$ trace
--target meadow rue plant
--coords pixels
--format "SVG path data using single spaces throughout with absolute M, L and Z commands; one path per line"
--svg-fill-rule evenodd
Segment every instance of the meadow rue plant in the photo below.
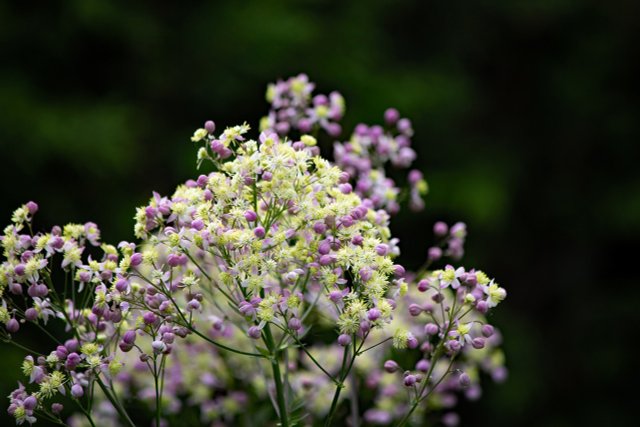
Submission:
M 486 314 L 506 297 L 506 291 L 483 271 L 451 265 L 462 257 L 466 230 L 465 224 L 434 224 L 435 244 L 425 250 L 425 265 L 414 273 L 398 264 L 399 241 L 391 236 L 390 221 L 406 201 L 413 210 L 423 209 L 427 184 L 419 170 L 409 170 L 405 187 L 392 179 L 393 169 L 409 169 L 416 155 L 411 147 L 412 127 L 394 108 L 385 111 L 383 125 L 358 125 L 347 142 L 338 140 L 345 104 L 340 94 L 313 95 L 314 86 L 304 74 L 270 85 L 266 94 L 271 106 L 256 140 L 251 139 L 247 123 L 218 131 L 210 120 L 190 138 L 198 146 L 197 164 L 204 173 L 178 187 L 171 197 L 157 194 L 135 212 L 135 242 L 101 243 L 99 227 L 92 223 L 56 226 L 47 232 L 36 232 L 32 223 L 39 206 L 32 201 L 17 209 L 2 235 L 3 260 L 0 266 L 1 339 L 26 351 L 22 368 L 25 378 L 11 395 L 8 410 L 18 424 L 33 424 L 39 418 L 61 425 L 121 426 L 150 425 L 253 425 L 258 422 L 283 425 L 421 425 L 430 414 L 446 425 L 456 425 L 459 419 L 454 410 L 459 395 L 476 400 L 481 394 L 480 382 L 485 374 L 497 381 L 506 379 L 500 332 L 487 322 Z M 51 341 L 50 353 L 38 353 L 17 341 L 24 327 L 40 329 Z M 323 157 L 323 151 L 333 152 L 333 162 Z M 327 135 L 336 142 L 321 146 Z

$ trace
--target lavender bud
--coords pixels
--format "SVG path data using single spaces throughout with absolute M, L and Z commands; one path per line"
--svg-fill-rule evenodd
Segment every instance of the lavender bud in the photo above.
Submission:
M 84 391 L 81 385 L 79 384 L 74 384 L 71 388 L 71 393 L 73 397 L 77 399 L 82 397 L 84 395 Z
M 476 310 L 482 314 L 486 314 L 488 312 L 489 308 L 487 301 L 483 300 L 479 301 L 478 301 L 476 305 Z
M 26 320 L 31 321 L 35 321 L 38 317 L 38 313 L 35 308 L 30 308 L 25 311 L 25 316 Z
M 399 370 L 400 367 L 399 366 L 395 361 L 391 360 L 387 360 L 384 364 L 384 370 L 389 373 L 394 373 Z
M 442 256 L 442 251 L 440 247 L 434 246 L 435 247 L 430 247 L 428 250 L 428 259 L 431 261 L 435 261 L 439 260 Z
M 428 280 L 427 279 L 423 279 L 418 282 L 417 287 L 420 292 L 424 292 L 427 290 L 428 290 L 430 284 Z
M 20 328 L 19 322 L 14 318 L 11 318 L 6 324 L 6 330 L 11 333 L 17 333 Z
M 157 316 L 152 312 L 146 312 L 143 316 L 143 320 L 145 324 L 150 325 L 155 323 L 157 319 Z
M 410 304 L 409 309 L 408 309 L 411 316 L 415 317 L 420 315 L 422 313 L 423 309 L 419 305 L 414 303 L 415 304 Z
M 481 331 L 483 336 L 487 338 L 491 337 L 494 333 L 494 328 L 493 326 L 489 324 L 486 324 L 482 326 Z
M 209 120 L 205 122 L 204 127 L 206 131 L 210 134 L 213 134 L 215 130 L 215 125 L 214 121 L 210 120 Z
M 28 410 L 29 411 L 33 411 L 37 406 L 37 400 L 35 396 L 31 395 L 26 398 L 23 403 L 24 409 Z
M 122 341 L 128 344 L 134 344 L 137 336 L 135 331 L 133 330 L 129 330 L 125 332 L 123 336 Z
M 388 108 L 384 113 L 384 118 L 385 122 L 389 125 L 393 125 L 394 124 L 399 120 L 400 116 L 400 114 L 397 109 L 393 108 Z
M 417 380 L 416 376 L 411 374 L 410 374 L 405 376 L 403 381 L 405 386 L 410 387 L 414 386 L 416 384 Z
M 434 234 L 438 237 L 442 237 L 446 236 L 448 232 L 448 228 L 447 224 L 441 221 L 439 221 L 434 224 L 433 229 Z
M 368 311 L 367 316 L 368 320 L 373 321 L 377 320 L 381 315 L 381 313 L 377 308 L 373 308 Z
M 472 344 L 473 348 L 477 349 L 481 349 L 485 347 L 485 339 L 481 337 L 477 337 L 472 340 Z
M 133 267 L 137 266 L 141 264 L 143 260 L 143 257 L 141 253 L 135 253 L 131 255 L 130 261 L 130 265 Z
M 51 412 L 55 414 L 58 414 L 62 412 L 64 408 L 64 407 L 62 404 L 58 403 L 53 403 L 51 406 Z
M 438 326 L 436 324 L 432 323 L 427 323 L 424 328 L 424 331 L 426 335 L 432 336 L 437 334 L 439 330 Z
M 261 226 L 257 226 L 253 231 L 255 236 L 259 238 L 263 238 L 265 235 L 265 229 Z
M 261 329 L 256 326 L 251 326 L 248 330 L 248 336 L 254 339 L 259 339 L 261 336 Z
M 468 374 L 467 373 L 463 373 L 459 376 L 458 380 L 460 387 L 464 388 L 468 388 L 471 384 L 471 380 Z
M 338 338 L 338 344 L 343 347 L 344 347 L 348 346 L 351 342 L 351 338 L 349 335 L 345 334 L 341 334 Z
M 300 320 L 300 319 L 293 317 L 288 321 L 288 326 L 291 330 L 296 331 L 300 330 L 302 328 L 302 324 Z
M 249 222 L 254 222 L 257 220 L 257 216 L 256 212 L 252 211 L 253 210 L 249 210 L 244 213 L 244 215 L 245 219 Z
M 430 363 L 428 360 L 422 359 L 418 361 L 416 365 L 416 369 L 420 371 L 425 373 L 428 372 L 428 371 L 430 367 Z
M 405 274 L 405 270 L 403 266 L 397 264 L 393 266 L 394 271 L 394 275 L 397 277 L 403 277 Z

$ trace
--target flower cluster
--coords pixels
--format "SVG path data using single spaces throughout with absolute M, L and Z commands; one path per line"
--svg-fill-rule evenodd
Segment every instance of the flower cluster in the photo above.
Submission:
M 339 135 L 344 102 L 339 94 L 313 96 L 314 85 L 303 74 L 269 86 L 270 112 L 256 141 L 250 138 L 247 123 L 218 132 L 210 120 L 190 138 L 198 147 L 198 166 L 210 164 L 212 169 L 179 186 L 170 197 L 154 193 L 148 204 L 136 210 L 134 232 L 138 243 L 101 244 L 99 227 L 92 223 L 55 227 L 48 233 L 33 233 L 32 219 L 39 207 L 32 201 L 16 210 L 1 239 L 4 260 L 0 266 L 0 337 L 11 345 L 25 323 L 43 330 L 55 343 L 49 355 L 30 351 L 22 365 L 28 384 L 19 386 L 10 397 L 9 411 L 18 424 L 35 422 L 38 416 L 64 425 L 59 395 L 67 395 L 74 405 L 73 425 L 112 425 L 135 425 L 127 409 L 142 401 L 156 427 L 182 418 L 183 412 L 196 411 L 198 422 L 232 425 L 245 419 L 247 405 L 287 426 L 323 421 L 330 426 L 339 414 L 373 424 L 406 423 L 435 410 L 452 408 L 460 389 L 471 399 L 480 396 L 479 371 L 500 381 L 506 376 L 498 331 L 483 316 L 505 298 L 507 292 L 480 270 L 449 266 L 431 269 L 444 256 L 457 261 L 463 256 L 466 225 L 435 223 L 436 242 L 429 250 L 424 268 L 413 274 L 396 262 L 400 244 L 390 233 L 390 218 L 399 210 L 402 193 L 408 195 L 411 208 L 422 208 L 427 185 L 419 171 L 409 171 L 407 190 L 401 190 L 386 174 L 387 165 L 408 169 L 416 155 L 410 146 L 411 124 L 392 108 L 385 113 L 386 127 L 359 125 L 348 143 L 334 143 L 334 163 L 322 157 L 314 134 L 323 129 L 331 136 Z M 54 319 L 66 325 L 66 338 L 53 336 L 46 325 Z M 458 415 L 449 410 L 441 419 L 450 426 Z M 357 394 L 361 386 L 370 390 L 370 401 Z
M 280 80 L 276 83 L 268 86 L 266 97 L 271 106 L 268 116 L 263 118 L 261 124 L 261 130 L 271 130 L 282 136 L 287 136 L 291 131 L 296 131 L 302 134 L 312 134 L 322 129 L 335 138 L 341 133 L 342 129 L 339 123 L 344 114 L 345 107 L 344 98 L 337 92 L 331 92 L 328 96 L 321 94 L 311 97 L 316 84 L 309 81 L 308 76 L 303 74 L 284 80 Z
M 387 176 L 385 168 L 389 164 L 396 168 L 409 168 L 415 159 L 416 153 L 411 147 L 411 139 L 413 131 L 410 119 L 402 118 L 396 109 L 390 108 L 384 112 L 385 126 L 359 124 L 348 142 L 334 144 L 334 156 L 336 164 L 342 169 L 350 174 L 354 183 L 354 191 L 363 198 L 370 200 L 376 208 L 382 208 L 393 214 L 400 210 L 399 200 L 400 190 L 393 179 Z M 421 172 L 417 170 L 411 170 L 408 175 L 410 208 L 417 211 L 422 209 L 424 205 L 422 198 L 426 193 L 428 188 Z

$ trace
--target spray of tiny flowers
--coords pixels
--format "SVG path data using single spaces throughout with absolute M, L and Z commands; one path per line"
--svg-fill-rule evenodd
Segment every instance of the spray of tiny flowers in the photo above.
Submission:
M 0 267 L 0 339 L 24 350 L 23 380 L 11 395 L 8 410 L 18 425 L 42 419 L 57 425 L 87 426 L 250 425 L 424 425 L 426 419 L 452 427 L 459 423 L 454 405 L 461 396 L 474 400 L 481 396 L 480 380 L 489 377 L 498 382 L 506 379 L 500 332 L 487 322 L 486 314 L 503 300 L 507 292 L 481 270 L 454 265 L 462 256 L 467 231 L 464 223 L 433 225 L 434 245 L 425 245 L 425 264 L 414 273 L 397 263 L 401 248 L 389 229 L 392 218 L 406 203 L 412 210 L 422 210 L 428 185 L 419 171 L 409 169 L 399 185 L 392 175 L 410 168 L 417 154 L 411 147 L 412 125 L 393 108 L 385 111 L 382 125 L 358 125 L 350 137 L 340 140 L 345 103 L 340 93 L 314 95 L 314 84 L 303 74 L 269 85 L 266 96 L 271 108 L 261 122 L 257 139 L 250 139 L 250 125 L 244 124 L 219 131 L 211 120 L 192 134 L 201 175 L 177 187 L 172 196 L 156 194 L 135 212 L 135 242 L 102 243 L 96 223 L 70 224 L 39 233 L 32 222 L 39 206 L 31 201 L 15 211 L 1 238 L 3 257 Z M 21 329 L 39 329 L 52 346 L 49 353 L 36 352 L 19 342 Z

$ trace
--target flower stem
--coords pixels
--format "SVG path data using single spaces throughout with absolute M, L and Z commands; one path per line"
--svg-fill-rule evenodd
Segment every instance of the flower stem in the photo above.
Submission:
M 275 385 L 276 391 L 276 397 L 280 421 L 280 425 L 283 427 L 289 427 L 288 415 L 284 389 L 281 376 L 278 355 L 278 349 L 275 348 L 273 336 L 270 329 L 270 325 L 268 323 L 264 329 L 264 339 L 268 349 L 271 353 L 271 363 Z

